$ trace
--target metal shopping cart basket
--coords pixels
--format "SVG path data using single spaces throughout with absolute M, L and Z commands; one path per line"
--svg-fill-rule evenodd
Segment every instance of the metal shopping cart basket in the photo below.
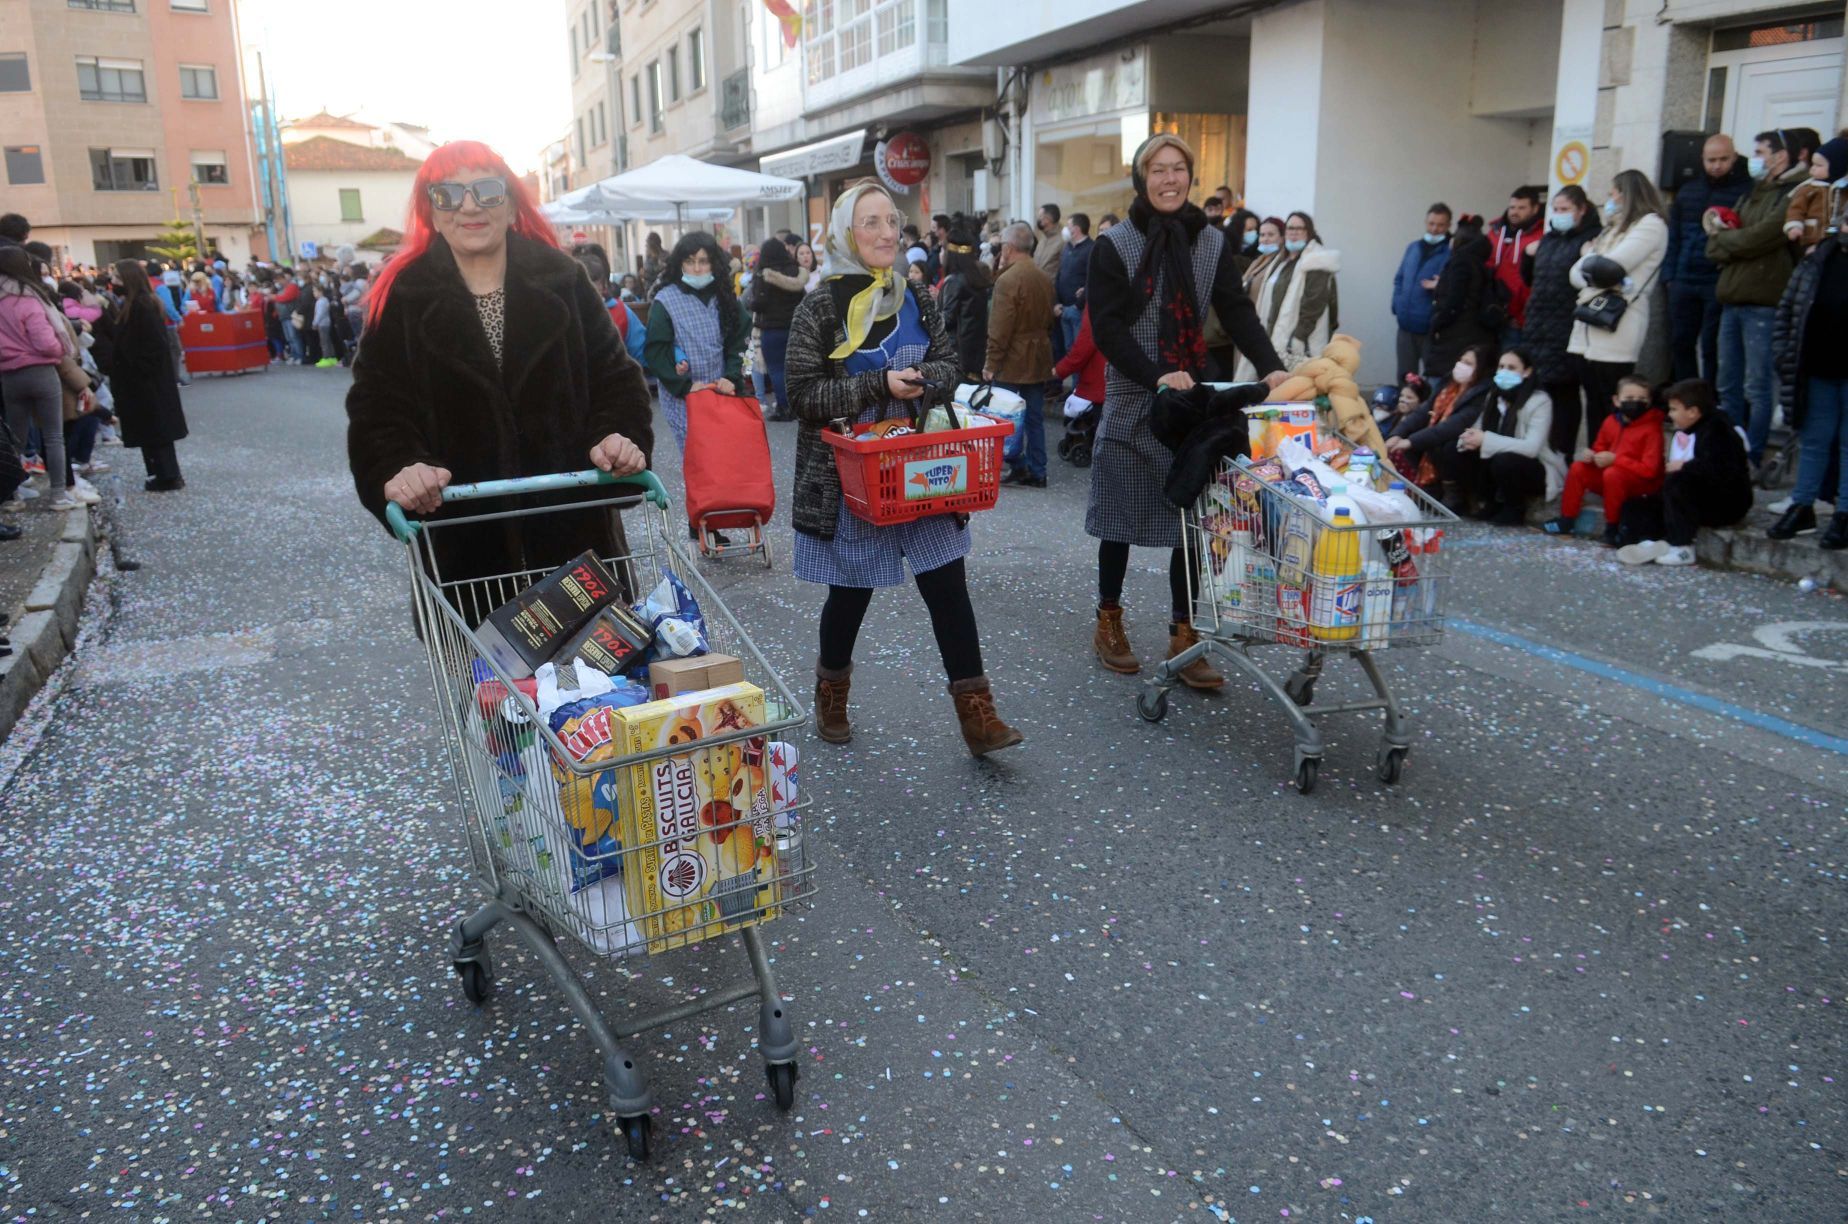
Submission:
M 1443 541 L 1457 518 L 1408 481 L 1402 490 L 1411 503 L 1401 518 L 1372 525 L 1338 525 L 1330 511 L 1257 476 L 1243 456 L 1224 461 L 1194 507 L 1181 512 L 1187 557 L 1196 592 L 1195 623 L 1201 642 L 1157 667 L 1138 696 L 1138 713 L 1152 723 L 1166 716 L 1169 694 L 1183 669 L 1202 656 L 1230 664 L 1256 681 L 1282 707 L 1294 730 L 1293 782 L 1303 795 L 1313 790 L 1325 750 L 1316 719 L 1327 714 L 1384 711 L 1384 728 L 1376 760 L 1377 777 L 1388 784 L 1398 782 L 1411 740 L 1408 722 L 1375 658 L 1381 650 L 1433 644 L 1443 633 L 1447 561 Z M 1351 657 L 1370 682 L 1374 697 L 1316 706 L 1315 689 L 1329 659 Z M 1250 648 L 1269 643 L 1301 649 L 1300 665 L 1281 681 L 1265 670 Z
M 805 724 L 806 712 L 697 569 L 670 545 L 665 488 L 651 472 L 623 478 L 586 472 L 449 487 L 446 503 L 610 485 L 608 498 L 417 523 L 390 504 L 387 520 L 408 554 L 418 629 L 426 646 L 449 768 L 460 800 L 474 871 L 490 900 L 456 925 L 451 954 L 465 996 L 478 1005 L 486 999 L 494 973 L 485 936 L 503 922 L 516 932 L 558 987 L 602 1054 L 609 1101 L 632 1156 L 645 1159 L 650 1143 L 649 1094 L 641 1068 L 620 1044 L 622 1039 L 757 995 L 760 1000 L 758 1038 L 772 1097 L 783 1111 L 793 1104 L 797 1042 L 756 926 L 811 902 L 813 869 L 798 804 L 787 802 L 792 779 L 774 769 L 781 739 Z M 537 571 L 447 581 L 438 568 L 435 537 L 456 526 L 588 509 L 621 515 L 629 552 L 599 559 L 632 597 L 648 593 L 671 567 L 699 602 L 712 650 L 736 656 L 763 697 L 760 713 L 751 694 L 722 704 L 710 727 L 678 721 L 645 750 L 635 751 L 610 725 L 635 727 L 621 716 L 605 716 L 602 736 L 573 734 L 568 746 L 537 713 L 530 681 L 513 681 L 482 647 L 470 627 L 546 573 Z M 744 946 L 753 977 L 656 1013 L 612 1024 L 602 1015 L 560 950 L 561 938 L 601 957 L 640 956 L 735 934 Z M 602 743 L 604 755 L 584 754 L 588 743 Z

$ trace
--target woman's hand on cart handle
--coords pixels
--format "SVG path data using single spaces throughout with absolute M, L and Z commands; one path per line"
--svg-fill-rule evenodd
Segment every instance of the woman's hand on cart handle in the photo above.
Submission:
M 588 454 L 594 467 L 615 476 L 627 476 L 643 471 L 646 466 L 645 458 L 634 443 L 621 434 L 612 433 L 593 446 Z
M 919 398 L 924 394 L 925 388 L 920 371 L 914 367 L 907 367 L 900 370 L 889 370 L 886 374 L 887 391 L 895 398 L 901 400 L 910 400 Z
M 422 463 L 414 463 L 404 468 L 384 485 L 384 497 L 409 512 L 427 515 L 439 509 L 443 502 L 442 491 L 452 480 L 452 473 L 446 469 Z
M 1195 380 L 1190 374 L 1184 371 L 1175 371 L 1162 375 L 1158 380 L 1158 389 L 1169 389 L 1182 392 L 1190 390 L 1195 386 Z

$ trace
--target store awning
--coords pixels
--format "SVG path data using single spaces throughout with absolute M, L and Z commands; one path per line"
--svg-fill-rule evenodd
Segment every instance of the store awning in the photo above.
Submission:
M 762 173 L 791 178 L 802 178 L 835 171 L 850 169 L 860 164 L 864 158 L 867 129 L 859 129 L 854 131 L 762 158 L 759 165 Z

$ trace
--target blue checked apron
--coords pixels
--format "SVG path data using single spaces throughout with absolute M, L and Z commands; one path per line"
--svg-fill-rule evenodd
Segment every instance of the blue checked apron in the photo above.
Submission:
M 827 540 L 796 531 L 794 571 L 799 579 L 836 586 L 866 588 L 893 586 L 904 581 L 907 562 L 914 574 L 925 573 L 966 556 L 970 550 L 970 531 L 952 514 L 937 515 L 878 528 L 853 515 L 842 498 L 833 539 Z M 905 368 L 923 363 L 930 349 L 930 337 L 922 325 L 915 299 L 907 292 L 892 332 L 878 345 L 855 352 L 842 363 L 848 375 Z M 856 423 L 871 423 L 892 416 L 909 415 L 911 409 L 899 400 L 889 399 L 862 412 Z
M 719 297 L 716 293 L 710 302 L 704 302 L 676 284 L 661 288 L 655 299 L 655 307 L 666 309 L 673 326 L 676 348 L 684 354 L 689 366 L 688 376 L 694 384 L 714 382 L 724 375 L 725 365 L 723 334 L 719 313 Z M 659 389 L 659 403 L 683 454 L 687 435 L 687 403 L 662 385 Z

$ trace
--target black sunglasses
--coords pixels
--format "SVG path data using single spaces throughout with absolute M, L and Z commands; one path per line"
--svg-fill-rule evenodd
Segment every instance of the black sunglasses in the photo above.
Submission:
M 467 195 L 472 193 L 478 206 L 484 209 L 493 208 L 505 202 L 509 196 L 506 179 L 496 176 L 478 179 L 468 183 L 448 181 L 431 184 L 427 189 L 433 208 L 443 211 L 459 211 L 463 206 Z

